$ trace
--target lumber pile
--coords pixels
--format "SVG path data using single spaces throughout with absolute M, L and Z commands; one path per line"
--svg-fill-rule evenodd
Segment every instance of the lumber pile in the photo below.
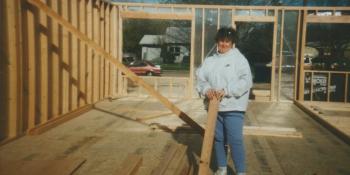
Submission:
M 187 153 L 187 146 L 180 144 L 175 143 L 170 145 L 170 146 L 166 151 L 163 158 L 160 162 L 158 166 L 152 171 L 152 175 L 188 175 L 193 174 L 193 166 L 190 165 L 190 162 L 186 153 Z

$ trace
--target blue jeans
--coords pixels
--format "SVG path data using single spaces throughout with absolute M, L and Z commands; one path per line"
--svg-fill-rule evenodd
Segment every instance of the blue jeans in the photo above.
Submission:
M 217 123 L 216 121 L 215 138 L 214 149 L 218 167 L 226 167 L 227 163 L 225 146 L 226 142 L 230 147 L 231 152 L 234 163 L 237 173 L 244 173 L 246 169 L 245 164 L 245 152 L 243 140 L 243 134 L 244 114 L 239 112 L 228 111 L 230 112 L 218 112 Z

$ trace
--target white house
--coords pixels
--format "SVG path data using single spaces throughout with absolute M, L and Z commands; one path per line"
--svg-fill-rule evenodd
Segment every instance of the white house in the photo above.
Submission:
M 167 27 L 165 35 L 144 35 L 142 39 L 141 39 L 139 43 L 142 47 L 142 59 L 154 62 L 165 62 L 182 63 L 189 60 L 190 46 L 190 28 Z

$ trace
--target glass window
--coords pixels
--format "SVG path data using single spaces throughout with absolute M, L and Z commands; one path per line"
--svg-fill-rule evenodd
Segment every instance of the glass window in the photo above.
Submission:
M 265 16 L 266 12 L 265 10 L 252 10 L 251 12 L 251 16 Z
M 346 16 L 350 15 L 350 10 L 338 10 L 340 11 L 336 11 L 334 15 L 337 16 L 341 16 L 348 15 Z
M 312 76 L 311 78 L 312 74 L 309 72 L 305 72 L 304 83 L 304 100 L 309 101 L 307 100 L 311 100 L 311 80 Z
M 328 80 L 328 74 L 324 73 L 314 73 L 313 77 L 312 78 L 313 91 L 312 93 L 313 101 L 325 101 L 327 100 Z
M 268 10 L 268 16 L 274 16 L 275 11 L 273 10 Z
M 260 83 L 261 89 L 270 89 L 271 73 L 272 48 L 273 44 L 273 23 L 243 22 L 236 22 L 237 27 L 238 37 L 237 47 L 248 60 L 249 64 L 250 64 L 253 75 L 253 79 L 254 83 Z
M 171 8 L 162 7 L 157 10 L 161 13 L 171 13 L 172 12 Z
M 242 16 L 249 16 L 250 12 L 249 10 L 235 10 L 235 15 Z
M 157 9 L 154 7 L 145 7 L 144 6 L 143 11 L 150 13 L 157 13 Z
M 330 101 L 335 102 L 344 102 L 345 98 L 344 96 L 345 92 L 345 74 L 331 74 L 331 78 L 329 90 L 330 94 Z
M 332 16 L 333 15 L 333 11 L 329 10 L 320 10 L 317 12 L 317 16 Z
M 127 53 L 130 55 L 134 55 L 135 60 L 141 61 L 147 61 L 162 68 L 162 76 L 178 76 L 187 77 L 189 76 L 191 48 L 191 21 L 173 20 L 128 19 L 124 19 L 123 22 L 123 53 Z M 145 63 L 135 62 L 129 66 L 145 66 Z M 130 62 L 131 58 L 123 58 L 124 62 Z
M 287 100 L 285 99 L 291 100 L 294 98 L 294 94 L 295 64 L 297 57 L 296 53 L 297 37 L 297 31 L 298 11 L 285 11 L 284 16 L 284 23 L 283 38 L 282 65 L 282 69 L 281 74 L 282 72 L 281 81 L 281 86 L 280 99 Z
M 205 9 L 205 29 L 204 44 L 205 42 L 204 51 L 204 56 L 207 57 L 215 53 L 216 50 L 215 35 L 217 31 L 218 19 L 218 10 L 216 9 Z
M 321 70 L 344 71 L 350 71 L 350 37 L 349 33 L 350 29 L 350 24 L 308 24 L 307 29 L 306 47 L 304 53 L 304 62 L 307 67 L 306 68 L 310 68 L 314 70 Z
M 141 61 L 133 61 L 135 62 L 131 62 L 129 66 L 132 67 L 140 67 L 147 66 L 147 64 L 145 62 Z
M 195 59 L 194 61 L 194 65 L 196 68 L 199 67 L 202 62 L 202 38 L 203 20 L 203 9 L 196 9 L 196 11 L 195 16 L 196 14 L 195 23 L 195 50 L 194 55 Z
M 128 8 L 127 9 L 131 11 L 140 11 L 143 9 L 141 7 L 137 6 L 128 6 Z
M 174 8 L 174 12 L 181 13 L 191 13 L 191 10 L 188 8 Z
M 232 25 L 232 10 L 221 10 L 220 13 L 220 27 L 229 26 L 231 27 Z

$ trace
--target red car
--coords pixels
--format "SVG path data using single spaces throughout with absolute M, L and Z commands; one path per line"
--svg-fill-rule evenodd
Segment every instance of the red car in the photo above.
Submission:
M 127 67 L 133 72 L 138 75 L 155 76 L 160 76 L 161 72 L 161 69 L 159 65 L 155 65 L 152 63 L 148 61 L 144 61 L 137 60 L 132 62 Z

